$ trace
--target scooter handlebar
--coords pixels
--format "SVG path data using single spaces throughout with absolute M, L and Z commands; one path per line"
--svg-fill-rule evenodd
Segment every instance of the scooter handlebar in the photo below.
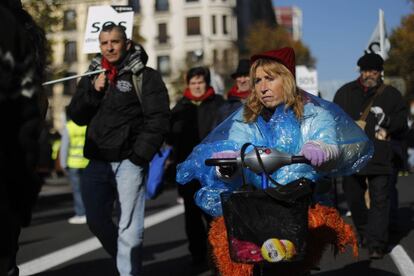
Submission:
M 213 158 L 209 159 L 206 159 L 205 161 L 205 165 L 208 166 L 217 166 L 234 165 L 238 165 L 238 159 L 236 158 Z
M 292 156 L 292 163 L 298 163 L 311 164 L 310 160 L 306 159 L 304 156 L 300 155 L 296 156 Z
M 229 165 L 227 166 L 234 165 L 239 165 L 240 163 L 240 158 L 211 158 L 205 160 L 205 165 L 208 166 L 224 166 Z M 291 156 L 291 161 L 285 164 L 285 165 L 299 163 L 310 164 L 310 161 L 303 156 Z

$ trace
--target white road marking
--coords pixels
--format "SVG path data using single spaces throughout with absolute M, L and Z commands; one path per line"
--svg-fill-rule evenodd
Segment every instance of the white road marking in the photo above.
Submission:
M 78 257 L 98 249 L 102 247 L 97 238 L 91 238 L 89 239 L 67 247 L 48 254 L 25 263 L 19 265 L 20 275 L 24 276 L 31 275 L 42 272 Z M 406 252 L 401 245 L 396 245 L 389 254 L 396 265 L 399 271 L 402 276 L 410 276 L 414 275 L 414 264 Z M 145 218 L 144 225 L 145 229 L 160 223 L 183 213 L 184 209 L 184 205 L 177 205 L 173 207 L 149 216 Z
M 67 247 L 61 249 L 43 256 L 19 265 L 20 273 L 21 276 L 31 275 L 42 272 L 90 252 L 102 247 L 100 243 L 97 238 L 91 238 L 86 240 Z M 177 205 L 165 210 L 149 216 L 145 218 L 144 223 L 144 228 L 148 228 L 155 225 L 181 214 L 184 212 L 184 205 Z
M 398 244 L 392 250 L 389 255 L 390 255 L 397 267 L 399 271 L 402 276 L 413 276 L 414 274 L 414 264 L 413 262 L 402 246 Z

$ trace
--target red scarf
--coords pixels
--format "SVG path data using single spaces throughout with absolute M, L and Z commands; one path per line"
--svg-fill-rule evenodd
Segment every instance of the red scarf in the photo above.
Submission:
M 198 97 L 194 96 L 191 92 L 189 88 L 186 88 L 183 95 L 186 98 L 192 101 L 203 101 L 215 95 L 215 92 L 213 88 L 212 87 L 208 87 L 207 90 L 202 96 Z
M 241 92 L 238 91 L 238 89 L 237 85 L 233 85 L 228 92 L 228 97 L 235 97 L 243 99 L 245 99 L 249 96 L 250 92 L 250 90 Z
M 116 67 L 110 63 L 109 62 L 106 58 L 102 57 L 101 61 L 101 65 L 103 69 L 106 69 L 106 74 L 110 82 L 110 84 L 115 85 L 116 81 L 116 77 L 118 73 L 118 71 Z

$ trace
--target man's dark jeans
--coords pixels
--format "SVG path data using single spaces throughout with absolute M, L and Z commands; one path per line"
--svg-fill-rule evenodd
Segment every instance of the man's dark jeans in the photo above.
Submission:
M 387 250 L 388 236 L 389 214 L 390 210 L 389 183 L 389 175 L 371 175 L 365 176 L 354 175 L 344 177 L 343 187 L 348 204 L 349 207 L 352 213 L 352 218 L 359 235 L 367 240 L 367 244 L 370 249 L 379 248 L 383 250 Z M 366 206 L 364 198 L 364 194 L 367 188 L 366 180 L 368 182 L 370 201 L 370 206 L 369 210 Z
M 115 259 L 117 252 L 117 239 L 118 235 L 116 227 L 112 220 L 111 214 L 112 214 L 116 193 L 116 184 L 113 171 L 112 171 L 110 163 L 94 160 L 85 168 L 81 182 L 81 186 L 82 196 L 86 212 L 88 226 L 92 232 L 100 241 L 107 252 Z
M 147 166 L 139 166 L 133 163 L 130 160 L 126 159 L 118 162 L 105 162 L 94 160 L 90 161 L 84 172 L 82 180 L 82 193 L 85 206 L 88 226 L 97 237 L 108 252 L 116 261 L 118 271 L 121 276 L 132 275 L 136 276 L 142 274 L 142 249 L 144 225 L 145 195 L 145 181 L 148 169 Z M 112 216 L 116 196 L 119 197 L 117 201 L 119 205 L 118 220 L 117 226 L 113 223 Z

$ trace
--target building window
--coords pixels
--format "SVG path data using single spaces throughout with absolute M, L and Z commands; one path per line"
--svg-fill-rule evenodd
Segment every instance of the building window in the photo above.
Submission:
M 200 17 L 188 17 L 186 22 L 187 24 L 187 35 L 199 35 L 201 34 L 200 29 Z
M 76 28 L 76 11 L 74 10 L 66 10 L 64 13 L 64 17 L 63 28 L 65 31 L 70 30 L 75 30 Z
M 158 56 L 157 59 L 157 69 L 163 76 L 168 75 L 170 74 L 171 70 L 170 57 L 168 56 Z
M 214 15 L 212 15 L 212 34 L 216 34 L 216 16 Z
M 213 49 L 213 62 L 216 63 L 219 61 L 218 58 L 218 53 L 217 49 Z
M 223 26 L 223 34 L 228 34 L 227 21 L 227 16 L 225 15 L 222 16 Z
M 169 4 L 168 0 L 156 0 L 155 3 L 155 10 L 158 11 L 168 11 L 169 9 Z
M 139 0 L 128 0 L 128 5 L 132 7 L 134 12 L 137 13 L 141 12 L 140 11 L 140 5 Z
M 198 49 L 193 51 L 188 51 L 186 54 L 186 59 L 187 63 L 193 64 L 202 62 L 204 54 L 202 49 Z
M 229 63 L 229 56 L 230 52 L 229 49 L 224 49 L 223 54 L 223 62 L 224 66 L 227 66 Z
M 75 77 L 74 79 L 69 80 L 64 82 L 64 87 L 63 94 L 71 96 L 75 94 L 77 85 L 77 81 Z M 76 75 L 76 73 L 72 72 L 67 72 L 64 76 L 64 77 L 68 77 Z
M 78 61 L 77 60 L 77 48 L 76 41 L 69 41 L 65 43 L 64 62 L 70 63 Z
M 158 42 L 161 44 L 167 43 L 168 41 L 167 28 L 167 24 L 165 23 L 159 23 L 158 26 Z

